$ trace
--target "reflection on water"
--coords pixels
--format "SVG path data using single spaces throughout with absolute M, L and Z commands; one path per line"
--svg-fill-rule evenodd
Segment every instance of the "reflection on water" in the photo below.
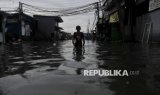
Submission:
M 84 48 L 74 48 L 71 41 L 65 41 L 59 42 L 56 46 L 49 42 L 36 42 L 4 46 L 0 46 L 0 95 L 64 95 L 68 92 L 69 95 L 73 95 L 77 94 L 82 95 L 107 95 L 125 95 L 158 95 L 160 90 L 160 64 L 159 66 L 160 58 L 160 45 L 156 44 L 148 45 L 135 44 L 113 43 L 101 43 L 89 41 L 86 41 L 86 44 Z M 140 71 L 140 74 L 135 76 L 123 77 L 84 77 L 81 72 L 85 69 L 103 69 L 112 70 L 119 69 L 123 70 L 126 69 L 129 71 L 136 70 Z M 38 89 L 39 93 L 38 94 L 32 93 L 34 89 Z M 70 90 L 68 87 L 75 88 Z M 58 90 L 61 89 L 61 91 Z M 45 94 L 50 93 L 51 94 Z
M 74 55 L 73 59 L 77 61 L 83 61 L 81 60 L 85 59 L 84 55 L 85 51 L 85 48 L 83 47 L 77 47 L 79 48 L 74 47 L 73 50 L 73 55 Z
M 58 52 L 58 47 L 55 47 L 50 43 L 43 42 L 43 46 L 41 43 L 35 42 L 37 43 L 28 43 L 16 45 L 12 45 L 6 46 L 1 47 L 1 48 L 3 52 L 1 52 L 0 60 L 1 66 L 0 64 L 1 70 L 1 77 L 9 75 L 20 74 L 22 74 L 29 70 L 32 70 L 38 68 L 42 68 L 48 66 L 50 67 L 45 71 L 48 71 L 54 69 L 52 70 L 56 69 L 53 67 L 57 67 L 61 64 L 60 63 L 59 61 L 63 61 L 64 60 Z
M 85 47 L 79 48 L 81 47 L 77 48 L 76 48 L 72 46 L 72 42 L 70 41 L 66 41 L 62 42 L 60 46 L 61 46 L 60 49 L 60 53 L 65 60 L 59 67 L 58 70 L 62 70 L 66 73 L 64 74 L 77 74 L 79 75 L 83 69 L 92 69 L 97 68 L 97 62 L 98 62 L 96 50 L 97 44 L 95 43 L 90 42 L 92 41 L 86 41 L 86 43 Z
M 98 54 L 96 52 L 98 46 L 97 43 L 93 43 L 92 41 L 86 41 L 86 45 L 82 48 L 77 48 L 77 49 L 73 47 L 72 42 L 70 41 L 63 41 L 65 42 L 61 42 L 60 45 L 60 53 L 65 60 L 68 60 L 77 62 L 81 62 L 81 63 L 83 62 L 89 64 L 96 64 L 99 60 L 98 61 L 97 56 Z

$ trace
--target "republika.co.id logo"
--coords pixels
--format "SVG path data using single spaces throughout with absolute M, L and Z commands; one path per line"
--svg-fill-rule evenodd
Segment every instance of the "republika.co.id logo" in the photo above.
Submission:
M 135 71 L 121 70 L 83 70 L 83 75 L 86 76 L 128 76 L 135 75 L 139 75 L 139 71 Z

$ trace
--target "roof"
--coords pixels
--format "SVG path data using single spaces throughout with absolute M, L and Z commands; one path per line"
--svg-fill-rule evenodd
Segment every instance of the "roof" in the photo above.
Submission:
M 37 17 L 50 18 L 54 18 L 56 21 L 60 23 L 63 22 L 62 18 L 59 16 L 50 16 L 38 15 L 34 15 L 35 19 Z
M 0 11 L 0 15 L 7 15 L 5 16 L 9 15 L 9 14 L 3 11 Z
M 63 30 L 63 28 L 61 27 L 55 26 L 55 29 L 58 30 Z
M 33 19 L 33 17 L 27 14 L 23 13 L 22 12 L 22 16 L 28 18 Z M 14 13 L 10 14 L 10 16 L 15 17 L 19 17 L 19 13 Z
M 29 22 L 34 22 L 35 20 L 33 17 L 24 13 L 22 13 L 23 20 Z M 8 19 L 19 19 L 19 13 L 13 13 L 8 15 Z

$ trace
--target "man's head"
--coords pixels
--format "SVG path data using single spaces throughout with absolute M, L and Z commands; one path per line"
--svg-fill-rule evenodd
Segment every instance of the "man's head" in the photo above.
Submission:
M 81 29 L 81 28 L 78 24 L 76 27 L 77 32 L 78 31 L 82 30 Z

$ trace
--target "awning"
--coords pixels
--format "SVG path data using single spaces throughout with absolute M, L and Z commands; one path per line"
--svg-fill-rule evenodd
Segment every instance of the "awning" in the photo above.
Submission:
M 58 16 L 55 16 L 55 20 L 59 22 L 59 23 L 63 22 L 62 18 Z
M 55 26 L 55 30 L 65 30 L 61 27 Z

